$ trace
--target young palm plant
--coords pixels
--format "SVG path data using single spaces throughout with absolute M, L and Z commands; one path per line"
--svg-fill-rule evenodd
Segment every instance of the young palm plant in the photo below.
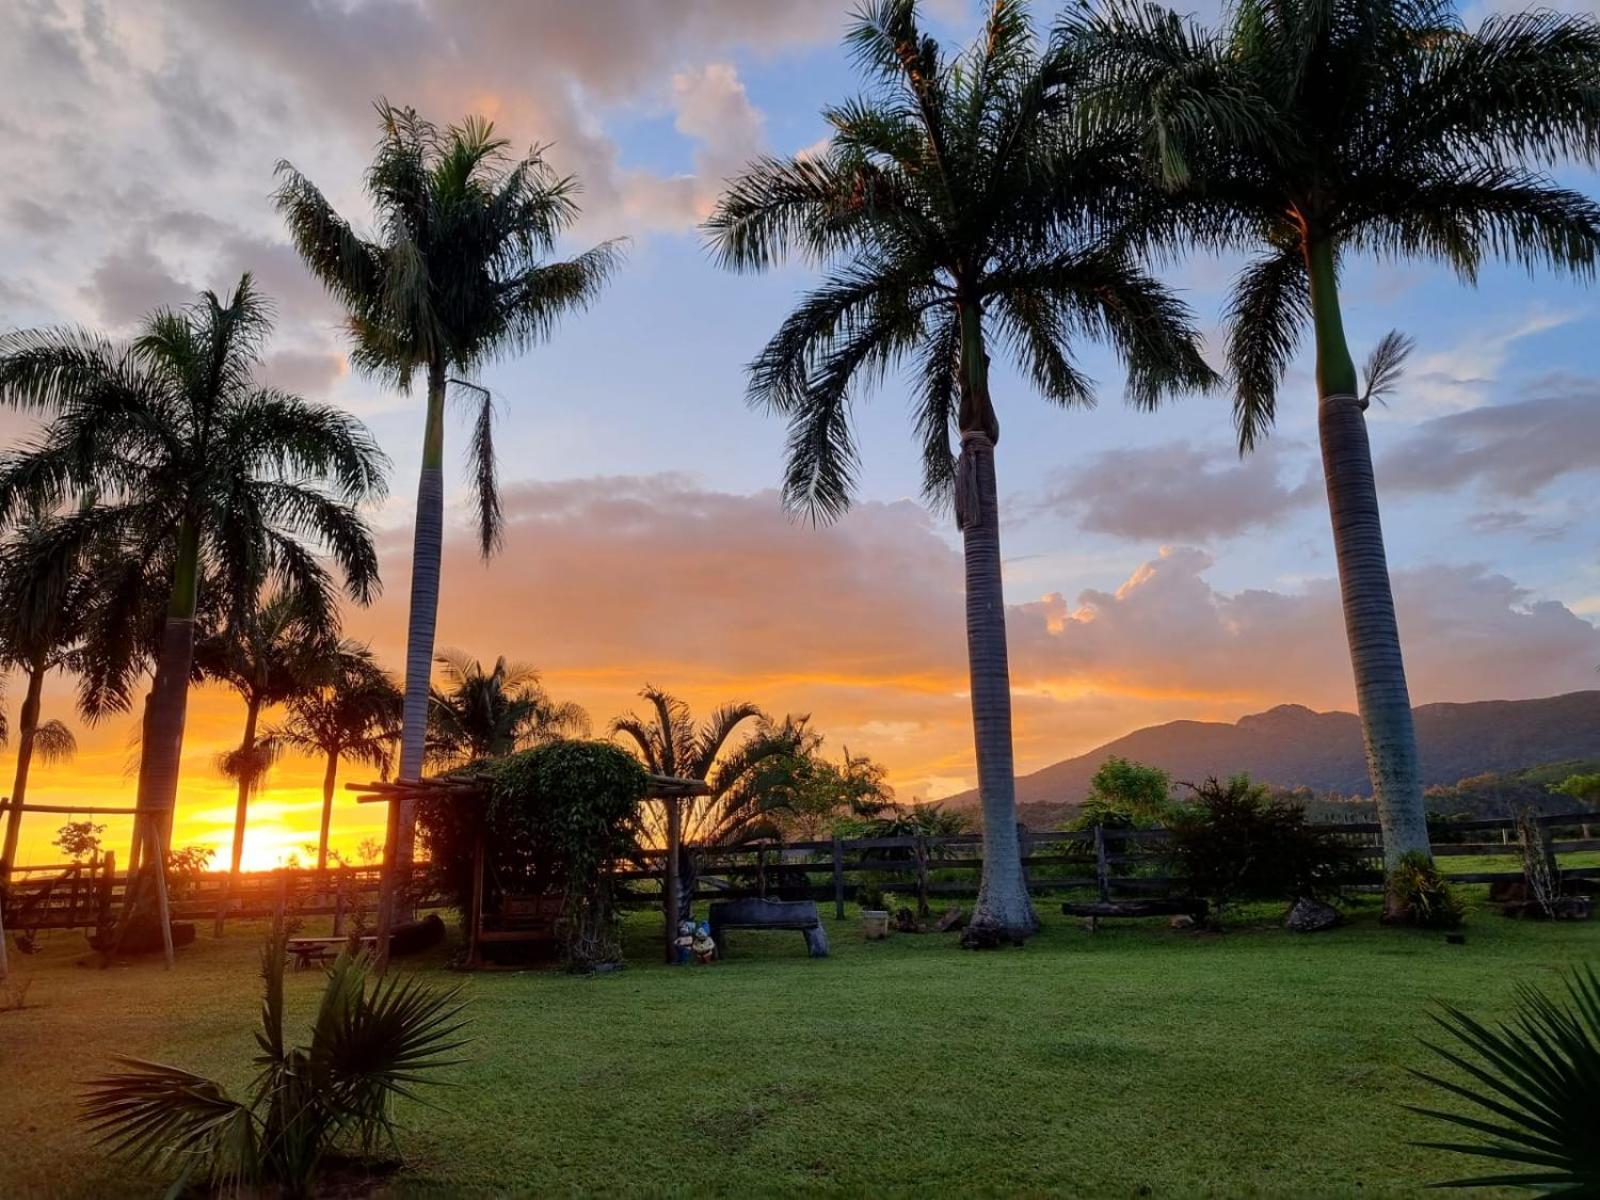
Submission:
M 1413 1075 L 1475 1106 L 1478 1116 L 1409 1105 L 1413 1111 L 1480 1135 L 1478 1142 L 1418 1143 L 1425 1147 L 1488 1159 L 1520 1170 L 1450 1181 L 1440 1187 L 1537 1187 L 1547 1196 L 1600 1196 L 1600 977 L 1591 965 L 1572 969 L 1564 978 L 1570 1003 L 1562 1003 L 1527 985 L 1520 987 L 1518 1010 L 1513 1020 L 1492 1029 L 1453 1006 L 1445 1005 L 1433 1019 L 1468 1056 L 1430 1042 L 1428 1047 L 1471 1079 L 1466 1084 L 1416 1070 Z
M 368 647 L 345 639 L 335 650 L 330 670 L 319 684 L 298 689 L 288 700 L 288 719 L 268 734 L 279 745 L 326 758 L 317 857 L 318 872 L 326 869 L 333 804 L 340 761 L 351 761 L 373 768 L 386 780 L 392 768 L 394 747 L 399 735 L 402 694 L 387 672 L 380 667 Z
M 376 551 L 358 505 L 383 496 L 386 459 L 359 421 L 336 409 L 255 384 L 253 374 L 271 327 L 271 308 L 246 274 L 226 302 L 209 291 L 187 309 L 152 313 L 131 345 L 120 346 L 80 328 L 27 331 L 0 336 L 0 404 L 43 411 L 48 422 L 34 438 L 0 457 L 0 523 L 12 523 L 25 513 L 77 507 L 57 518 L 62 543 L 113 547 L 121 569 L 106 580 L 106 599 L 89 633 L 83 688 L 90 707 L 102 711 L 128 707 L 140 674 L 153 657 L 154 679 L 144 712 L 138 808 L 159 813 L 157 834 L 165 845 L 176 796 L 199 605 L 242 616 L 268 581 L 295 595 L 307 611 L 333 612 L 336 590 L 327 559 L 342 574 L 347 595 L 365 604 L 378 588 Z M 164 613 L 154 639 L 147 623 L 153 600 Z
M 1274 425 L 1277 390 L 1309 324 L 1315 341 L 1319 431 L 1346 626 L 1370 773 L 1390 867 L 1408 852 L 1430 852 L 1412 713 L 1390 585 L 1364 410 L 1342 322 L 1337 274 L 1353 255 L 1444 262 L 1470 283 L 1488 258 L 1592 274 L 1600 241 L 1600 205 L 1552 183 L 1542 170 L 1574 155 L 1592 161 L 1600 147 L 1600 25 L 1591 18 L 1540 11 L 1490 17 L 1474 32 L 1466 31 L 1451 0 L 1238 0 L 1214 33 L 1156 5 L 1112 0 L 1065 17 L 1056 42 L 1096 76 L 1094 111 L 1100 123 L 1133 131 L 1146 146 L 1149 177 L 1190 214 L 1200 243 L 1255 254 L 1237 278 L 1230 304 L 1227 348 L 1241 449 L 1253 448 Z
M 1108 342 L 1127 367 L 1129 401 L 1147 409 L 1175 392 L 1214 384 L 1186 312 L 1131 256 L 1134 246 L 1169 236 L 1167 207 L 1139 201 L 1137 145 L 1118 132 L 1102 135 L 1071 119 L 1079 91 L 1071 57 L 1039 50 L 1023 3 L 993 0 L 972 49 L 951 58 L 919 28 L 915 0 L 881 0 L 862 11 L 847 38 L 876 90 L 825 112 L 832 138 L 822 153 L 758 161 L 732 183 L 706 226 L 721 262 L 734 270 L 765 270 L 793 253 L 825 268 L 824 282 L 803 299 L 751 366 L 749 400 L 789 421 L 788 462 L 782 494 L 788 506 L 819 520 L 833 520 L 850 507 L 858 466 L 850 413 L 856 393 L 908 359 L 916 365 L 915 422 L 929 500 L 953 504 L 965 547 L 970 688 L 986 843 L 975 925 L 1022 938 L 1038 925 L 1022 875 L 1016 824 L 1010 694 L 998 529 L 995 449 L 1000 427 L 988 376 L 992 351 L 1006 348 L 1047 401 L 1067 408 L 1092 404 L 1094 389 L 1071 355 L 1072 341 L 1084 336 Z M 951 433 L 960 436 L 960 458 L 952 456 Z
M 587 737 L 590 729 L 589 715 L 576 703 L 555 701 L 543 686 L 535 669 L 523 664 L 508 664 L 502 655 L 488 672 L 480 662 L 452 650 L 438 656 L 444 683 L 432 691 L 428 750 L 430 759 L 442 766 L 457 766 L 477 760 L 504 757 L 515 752 L 558 740 Z
M 706 782 L 709 794 L 678 801 L 675 807 L 680 824 L 678 873 L 681 899 L 687 917 L 698 874 L 697 846 L 733 846 L 780 832 L 772 816 L 781 796 L 763 769 L 816 749 L 820 742 L 803 717 L 774 722 L 754 703 L 738 702 L 720 706 L 698 725 L 687 702 L 652 686 L 646 686 L 639 695 L 651 705 L 647 718 L 630 712 L 611 721 L 610 736 L 628 742 L 650 773 Z M 666 822 L 672 809 L 649 804 L 641 813 L 646 840 L 660 846 L 669 844 Z M 756 722 L 751 734 L 736 745 L 729 745 L 746 722 Z
M 297 249 L 312 272 L 346 308 L 356 367 L 407 390 L 419 372 L 426 381 L 426 420 L 414 537 L 400 779 L 418 779 L 424 764 L 443 530 L 444 403 L 454 375 L 472 375 L 487 362 L 546 340 L 560 316 L 589 305 L 619 261 L 619 246 L 608 242 L 566 261 L 546 261 L 561 234 L 578 216 L 576 179 L 556 175 L 537 149 L 513 163 L 491 123 L 475 117 L 441 131 L 414 112 L 379 102 L 382 133 L 366 182 L 380 224 L 376 239 L 361 238 L 312 183 L 286 162 L 280 163 L 276 200 Z M 487 560 L 501 536 L 490 394 L 468 383 L 480 406 L 470 445 L 481 553 Z M 414 820 L 410 803 L 394 806 L 388 848 L 397 861 L 410 862 Z
M 87 1084 L 85 1118 L 101 1143 L 140 1169 L 177 1173 L 173 1194 L 201 1180 L 222 1194 L 273 1187 L 276 1195 L 306 1196 L 331 1152 L 348 1145 L 371 1157 L 381 1141 L 396 1144 L 390 1108 L 395 1097 L 409 1097 L 463 1045 L 459 988 L 439 993 L 410 980 L 372 981 L 365 958 L 342 953 L 330 971 L 306 1046 L 288 1046 L 284 1029 L 284 971 L 286 935 L 279 929 L 263 949 L 261 972 L 265 990 L 255 1063 L 260 1068 L 247 1099 L 235 1099 L 221 1083 L 182 1069 L 132 1058 L 120 1058 L 121 1069 Z

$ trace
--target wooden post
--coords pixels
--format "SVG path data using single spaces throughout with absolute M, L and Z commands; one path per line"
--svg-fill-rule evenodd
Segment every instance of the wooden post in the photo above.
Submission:
M 4 982 L 9 977 L 9 967 L 7 937 L 5 930 L 3 913 L 5 898 L 8 893 L 8 889 L 0 889 L 0 982 Z
M 915 839 L 914 849 L 916 864 L 918 899 L 918 919 L 925 919 L 930 915 L 929 894 L 928 848 L 926 835 L 918 835 Z
M 346 900 L 346 877 L 342 868 L 337 868 L 335 872 L 335 886 L 334 897 L 335 905 L 333 918 L 332 935 L 336 937 L 341 935 L 343 929 L 344 915 Z
M 468 967 L 474 969 L 481 966 L 480 949 L 482 929 L 485 880 L 486 834 L 482 824 L 483 813 L 480 813 L 474 844 L 473 877 L 471 907 L 469 922 L 469 941 L 467 963 Z
M 377 929 L 376 970 L 380 975 L 386 972 L 389 960 L 391 934 L 395 922 L 397 861 L 400 835 L 401 799 L 397 794 L 389 799 L 384 857 L 381 865 Z
M 111 917 L 112 895 L 115 882 L 115 852 L 107 851 L 103 864 L 103 874 L 99 882 L 95 925 L 97 938 L 103 939 L 109 932 Z
M 757 847 L 757 886 L 758 896 L 765 898 L 767 893 L 766 872 L 766 847 L 762 845 Z
M 675 962 L 677 929 L 682 917 L 680 901 L 679 858 L 682 834 L 681 830 L 682 818 L 680 801 L 674 797 L 667 797 L 662 801 L 666 807 L 667 843 L 663 879 L 664 959 L 669 965 Z
M 845 917 L 845 887 L 842 838 L 835 832 L 832 839 L 832 867 L 836 918 L 842 921 Z
M 1108 902 L 1110 898 L 1109 873 L 1103 825 L 1097 824 L 1094 828 L 1094 841 L 1096 857 L 1096 871 L 1099 897 L 1102 902 Z
M 165 965 L 170 971 L 176 963 L 172 938 L 171 915 L 165 865 L 165 848 L 162 842 L 161 820 L 153 815 L 143 822 L 147 832 L 149 864 L 153 874 L 156 888 L 158 910 L 157 915 L 162 936 Z

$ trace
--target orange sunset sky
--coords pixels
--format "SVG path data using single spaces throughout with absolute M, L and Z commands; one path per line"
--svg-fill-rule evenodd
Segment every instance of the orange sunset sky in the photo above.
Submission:
M 826 136 L 819 109 L 858 90 L 839 37 L 852 0 L 606 0 L 531 6 L 516 0 L 205 0 L 56 1 L 0 7 L 0 103 L 9 163 L 0 183 L 0 327 L 77 323 L 125 337 L 148 311 L 254 275 L 279 312 L 261 379 L 358 414 L 394 461 L 390 498 L 370 513 L 382 553 L 383 596 L 344 620 L 394 670 L 401 662 L 422 403 L 350 371 L 337 309 L 299 264 L 270 201 L 276 161 L 288 157 L 360 225 L 370 218 L 361 183 L 374 138 L 373 98 L 413 104 L 441 124 L 474 112 L 493 115 L 514 146 L 549 145 L 551 162 L 581 178 L 583 215 L 564 252 L 625 235 L 628 261 L 592 309 L 563 323 L 550 344 L 489 368 L 508 527 L 503 553 L 484 566 L 465 523 L 464 415 L 448 431 L 448 529 L 437 646 L 532 663 L 556 698 L 584 704 L 598 733 L 651 682 L 705 710 L 736 698 L 811 717 L 835 756 L 847 748 L 883 761 L 901 798 L 938 799 L 973 785 L 959 541 L 950 521 L 923 508 L 903 378 L 858 397 L 862 503 L 830 529 L 790 521 L 777 501 L 785 429 L 744 405 L 745 368 L 815 274 L 801 263 L 752 279 L 717 270 L 697 229 L 724 180 L 757 153 L 797 154 Z M 1230 719 L 1283 702 L 1347 709 L 1354 705 L 1320 477 L 1309 354 L 1290 369 L 1273 438 L 1246 460 L 1237 455 L 1226 396 L 1191 397 L 1155 415 L 1125 411 L 1118 362 L 1088 343 L 1073 349 L 1104 395 L 1097 411 L 1052 411 L 998 352 L 993 383 L 1003 430 L 997 453 L 1019 770 L 1031 771 L 1149 723 L 1181 718 Z M 1471 290 L 1443 271 L 1352 260 L 1340 281 L 1356 357 L 1397 326 L 1418 340 L 1403 386 L 1370 425 L 1414 701 L 1536 697 L 1597 686 L 1600 660 L 1600 383 L 1593 363 L 1600 313 L 1587 284 L 1491 268 Z M 193 693 L 175 839 L 228 851 L 235 796 L 214 761 L 240 737 L 242 702 L 209 686 Z M 133 803 L 131 717 L 83 730 L 74 762 L 35 768 L 28 798 L 44 803 Z M 322 764 L 287 757 L 253 801 L 245 863 L 270 867 L 314 838 Z M 1234 261 L 1197 255 L 1162 271 L 1196 313 L 1213 359 Z M 340 793 L 333 839 L 345 851 L 380 833 L 381 813 Z M 973 33 L 975 3 L 940 0 L 927 6 L 932 31 L 948 40 Z M 51 861 L 56 817 L 24 824 L 22 861 Z M 71 681 L 53 679 L 44 715 L 71 717 Z M 28 422 L 0 413 L 0 443 L 26 436 Z M 107 845 L 125 853 L 128 823 L 107 818 Z M 2 750 L 0 790 L 9 790 L 11 751 Z

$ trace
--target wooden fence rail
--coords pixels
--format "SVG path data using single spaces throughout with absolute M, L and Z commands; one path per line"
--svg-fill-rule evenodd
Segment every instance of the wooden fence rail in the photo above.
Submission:
M 837 915 L 865 889 L 882 889 L 925 909 L 933 898 L 974 897 L 982 864 L 982 834 L 842 839 L 692 849 L 698 867 L 697 900 L 757 896 L 832 901 Z M 377 908 L 381 868 L 345 866 L 326 869 L 286 868 L 244 874 L 231 890 L 226 871 L 173 879 L 172 911 L 178 919 L 263 919 L 284 911 L 299 916 L 333 916 L 336 928 Z M 1023 830 L 1024 871 L 1033 892 L 1093 891 L 1102 897 L 1167 891 L 1174 881 L 1159 871 L 1166 830 L 1097 828 L 1072 832 Z M 107 863 L 18 867 L 3 901 L 4 927 L 13 932 L 57 928 L 100 929 L 122 904 L 128 876 Z M 1451 871 L 1450 858 L 1521 855 L 1520 843 L 1515 841 L 1439 842 L 1433 847 L 1446 877 L 1461 884 L 1520 880 L 1522 871 Z M 660 905 L 665 874 L 664 851 L 648 849 L 614 871 L 624 904 Z M 1370 822 L 1330 825 L 1335 832 L 1360 839 L 1373 860 L 1373 870 L 1357 883 L 1380 884 L 1378 826 Z M 1581 812 L 1540 817 L 1539 824 L 1549 830 L 1583 832 L 1600 823 L 1600 812 Z M 416 867 L 411 892 L 418 907 L 446 906 L 424 862 Z M 1451 822 L 1449 833 L 1515 832 L 1514 818 Z M 1600 838 L 1553 836 L 1548 845 L 1557 856 L 1600 850 Z M 1600 867 L 1564 867 L 1565 878 L 1600 879 Z

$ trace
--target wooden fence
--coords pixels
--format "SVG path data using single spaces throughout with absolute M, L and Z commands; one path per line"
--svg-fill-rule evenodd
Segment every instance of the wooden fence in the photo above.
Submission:
M 696 899 L 722 899 L 755 896 L 832 901 L 839 916 L 864 888 L 878 888 L 925 909 L 936 900 L 974 897 L 982 864 L 982 834 L 945 836 L 864 838 L 691 848 L 697 865 Z M 299 916 L 332 916 L 337 929 L 360 912 L 370 920 L 378 901 L 380 868 L 375 867 L 287 868 L 245 874 L 232 890 L 225 871 L 172 880 L 174 917 L 189 920 L 268 919 L 280 910 Z M 1170 890 L 1173 881 L 1159 870 L 1165 831 L 1098 828 L 1074 833 L 1022 830 L 1025 875 L 1034 893 L 1093 891 L 1104 899 Z M 3 911 L 6 929 L 100 928 L 120 907 L 127 880 L 109 861 L 91 865 L 63 864 L 18 868 Z M 1435 830 L 1434 852 L 1446 877 L 1463 884 L 1520 880 L 1521 867 L 1500 871 L 1451 871 L 1449 859 L 1472 856 L 1521 857 L 1514 818 L 1452 822 Z M 614 872 L 625 905 L 660 905 L 665 851 L 647 850 Z M 1584 836 L 1600 823 L 1600 813 L 1566 813 L 1537 818 L 1556 856 L 1600 849 L 1600 839 Z M 1329 826 L 1371 850 L 1372 870 L 1359 884 L 1381 884 L 1379 826 L 1373 822 Z M 414 903 L 419 907 L 444 906 L 445 898 L 433 892 L 426 864 L 418 864 Z M 1566 879 L 1600 879 L 1600 867 L 1562 867 Z M 1477 836 L 1484 841 L 1445 840 Z

